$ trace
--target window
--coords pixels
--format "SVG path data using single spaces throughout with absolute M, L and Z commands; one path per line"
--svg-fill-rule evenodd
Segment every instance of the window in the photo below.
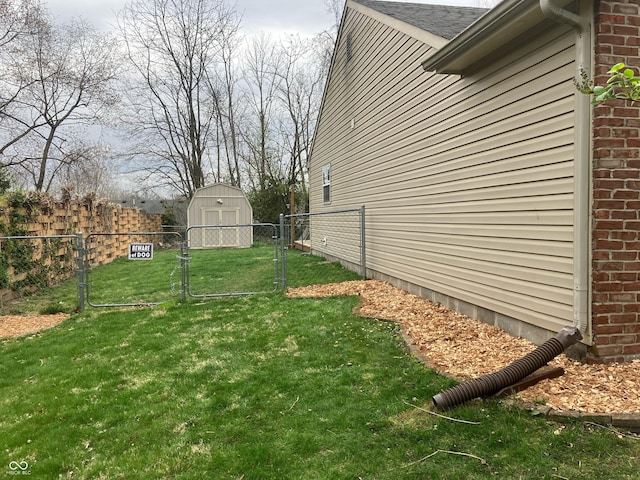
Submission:
M 331 168 L 330 164 L 323 167 L 322 172 L 323 197 L 323 203 L 330 203 L 331 199 L 331 176 L 330 172 Z

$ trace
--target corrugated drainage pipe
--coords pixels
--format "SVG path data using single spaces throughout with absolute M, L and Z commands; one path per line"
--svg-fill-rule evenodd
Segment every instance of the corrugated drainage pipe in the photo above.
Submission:
M 530 353 L 499 371 L 464 382 L 436 395 L 432 399 L 435 406 L 440 409 L 446 409 L 476 398 L 492 395 L 502 389 L 518 382 L 542 367 L 569 347 L 583 338 L 577 327 L 565 327 L 554 337 L 549 339 Z

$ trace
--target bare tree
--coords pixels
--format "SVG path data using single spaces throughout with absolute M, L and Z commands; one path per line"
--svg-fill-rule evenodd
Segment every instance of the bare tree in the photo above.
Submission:
M 3 48 L 17 38 L 20 32 L 24 30 L 25 24 L 24 15 L 22 11 L 22 2 L 18 2 L 15 0 L 0 0 L 0 49 Z
M 229 16 L 227 25 L 220 34 L 220 59 L 222 66 L 209 77 L 209 84 L 212 98 L 214 102 L 217 116 L 216 135 L 216 150 L 217 154 L 216 173 L 216 181 L 222 181 L 224 176 L 231 185 L 241 187 L 242 179 L 240 163 L 240 133 L 238 125 L 237 114 L 240 107 L 240 103 L 237 93 L 237 87 L 239 75 L 236 60 L 241 42 L 239 34 L 239 18 L 233 14 Z M 223 171 L 223 157 L 226 163 L 226 175 Z
M 0 149 L 5 156 L 4 163 L 16 169 L 22 176 L 30 179 L 31 186 L 39 191 L 48 191 L 58 173 L 67 165 L 73 164 L 81 159 L 72 141 L 74 129 L 92 124 L 99 119 L 104 108 L 113 104 L 115 97 L 110 88 L 116 74 L 115 43 L 108 37 L 99 33 L 90 25 L 80 20 L 60 27 L 56 27 L 44 22 L 32 25 L 32 30 L 29 35 L 20 40 L 21 54 L 15 57 L 9 68 L 12 76 L 22 88 L 12 103 L 11 109 L 4 112 L 4 125 L 8 140 Z
M 326 33 L 312 40 L 290 39 L 281 46 L 263 34 L 243 44 L 239 32 L 239 20 L 234 10 L 226 8 L 223 0 L 132 0 L 119 16 L 120 28 L 132 69 L 126 85 L 129 108 L 121 118 L 131 131 L 130 170 L 138 179 L 139 186 L 191 197 L 196 189 L 213 179 L 256 191 L 297 182 L 305 188 L 307 160 L 326 73 L 326 66 L 334 39 Z M 239 58 L 243 60 L 242 71 L 238 69 Z
M 282 124 L 282 137 L 285 143 L 284 147 L 289 158 L 287 184 L 298 184 L 306 193 L 306 176 L 308 169 L 308 159 L 310 152 L 315 123 L 319 111 L 328 65 L 326 54 L 325 36 L 320 35 L 312 39 L 303 39 L 294 36 L 290 37 L 280 45 L 281 55 L 280 70 L 278 74 L 281 79 L 278 92 L 279 99 L 284 109 L 285 115 L 281 120 Z
M 12 108 L 20 95 L 29 84 L 21 76 L 15 75 L 15 59 L 22 57 L 26 40 L 41 30 L 48 27 L 48 22 L 45 17 L 45 13 L 38 0 L 0 0 L 0 156 L 8 148 L 29 134 L 34 127 L 34 122 L 29 122 L 16 129 L 15 120 L 11 115 Z
M 343 13 L 345 2 L 344 0 L 324 0 L 325 5 L 327 9 L 328 13 L 332 14 L 334 19 L 334 25 L 332 25 L 331 29 L 333 33 L 333 36 L 337 35 L 337 31 L 339 27 Z
M 9 46 L 16 43 L 22 37 L 28 36 L 32 34 L 34 30 L 43 24 L 47 23 L 45 12 L 40 0 L 0 0 L 0 52 L 5 53 Z
M 231 20 L 234 12 L 227 8 L 222 0 L 132 0 L 119 15 L 119 24 L 126 48 L 127 55 L 135 76 L 142 81 L 129 89 L 129 100 L 132 108 L 129 123 L 133 136 L 140 140 L 133 156 L 146 174 L 146 179 L 190 198 L 197 188 L 204 186 L 207 178 L 215 173 L 207 169 L 211 156 L 215 154 L 215 140 L 218 103 L 211 96 L 211 77 L 221 50 L 220 40 L 228 34 L 228 29 L 237 28 Z
M 83 196 L 92 193 L 101 198 L 112 198 L 117 190 L 115 174 L 109 148 L 105 145 L 96 143 L 89 143 L 78 141 L 75 148 L 69 151 L 67 155 L 71 158 L 75 157 L 75 161 L 64 163 L 53 183 L 53 188 L 57 191 L 67 190 Z
M 276 45 L 269 36 L 263 34 L 251 40 L 246 50 L 245 69 L 245 79 L 246 83 L 245 96 L 248 106 L 249 112 L 245 122 L 243 136 L 247 149 L 244 159 L 254 188 L 261 190 L 267 187 L 271 183 L 279 183 L 282 179 L 283 175 L 280 170 L 281 164 L 281 153 L 275 138 L 277 134 L 276 109 L 278 105 L 277 93 L 279 89 L 281 78 L 279 74 L 280 66 L 280 53 Z

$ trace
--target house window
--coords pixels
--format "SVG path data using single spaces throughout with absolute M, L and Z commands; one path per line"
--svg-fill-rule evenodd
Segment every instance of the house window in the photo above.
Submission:
M 323 203 L 330 203 L 331 199 L 331 176 L 330 172 L 331 168 L 330 164 L 323 167 L 322 172 L 323 197 Z

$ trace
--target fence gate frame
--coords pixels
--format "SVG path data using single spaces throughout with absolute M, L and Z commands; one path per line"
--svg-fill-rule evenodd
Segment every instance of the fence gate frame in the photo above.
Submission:
M 159 304 L 162 302 L 142 302 L 120 303 L 109 303 L 95 304 L 91 302 L 90 295 L 90 286 L 89 277 L 91 269 L 89 255 L 90 250 L 89 243 L 92 237 L 123 236 L 133 237 L 134 236 L 144 236 L 159 237 L 174 236 L 178 237 L 178 243 L 180 247 L 180 253 L 175 258 L 180 262 L 181 276 L 181 297 L 184 301 L 184 270 L 183 266 L 184 248 L 184 240 L 182 236 L 179 232 L 120 232 L 116 233 L 104 232 L 96 232 L 88 235 L 83 239 L 83 233 L 77 233 L 78 263 L 78 285 L 79 309 L 82 313 L 85 308 L 85 303 L 92 307 L 121 307 L 150 306 Z
M 249 223 L 247 224 L 196 225 L 188 227 L 185 231 L 183 254 L 181 257 L 182 264 L 183 280 L 182 288 L 184 300 L 188 296 L 191 298 L 209 298 L 233 296 L 253 295 L 261 293 L 269 293 L 265 291 L 236 292 L 214 293 L 207 293 L 197 294 L 191 292 L 190 287 L 189 264 L 191 260 L 190 250 L 197 249 L 190 246 L 190 232 L 200 230 L 204 233 L 208 230 L 217 229 L 221 231 L 225 229 L 234 229 L 251 228 L 251 236 L 252 244 L 255 235 L 253 231 L 254 227 L 272 228 L 273 230 L 271 237 L 274 243 L 274 256 L 273 261 L 275 266 L 274 275 L 274 286 L 273 293 L 284 286 L 283 273 L 283 265 L 285 261 L 283 232 L 281 227 L 272 223 Z M 211 249 L 211 247 L 207 248 L 203 243 L 202 249 Z

